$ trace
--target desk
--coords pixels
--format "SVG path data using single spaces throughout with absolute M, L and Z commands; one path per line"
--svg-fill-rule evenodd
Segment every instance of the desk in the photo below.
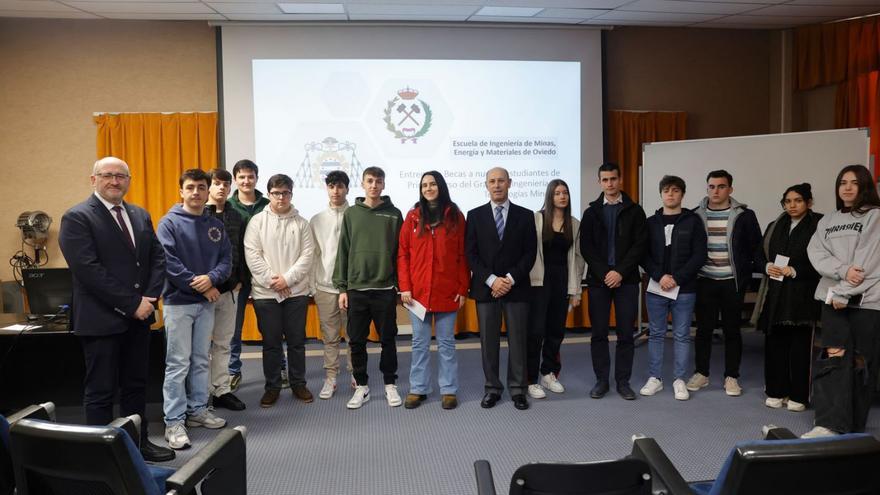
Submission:
M 56 326 L 30 330 L 23 332 L 0 330 L 0 413 L 16 410 L 31 404 L 51 401 L 60 406 L 77 406 L 82 404 L 83 384 L 85 369 L 82 348 L 78 338 L 73 334 Z M 162 402 L 162 385 L 164 377 L 165 343 L 164 330 L 153 330 L 150 336 L 150 367 L 148 375 L 147 402 Z M 25 315 L 0 313 L 0 327 L 23 322 Z

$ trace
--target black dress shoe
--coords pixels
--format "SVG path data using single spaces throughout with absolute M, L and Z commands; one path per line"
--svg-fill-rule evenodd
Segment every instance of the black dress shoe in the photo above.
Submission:
M 590 397 L 594 399 L 598 399 L 603 397 L 609 390 L 609 383 L 606 381 L 599 381 L 595 385 L 590 392 Z
M 529 408 L 529 403 L 525 395 L 526 394 L 518 394 L 511 397 L 515 408 L 519 410 L 525 410 Z
M 622 382 L 617 384 L 617 392 L 623 399 L 628 400 L 636 400 L 636 395 L 628 383 Z
M 246 405 L 234 395 L 230 392 L 228 393 L 213 397 L 212 403 L 215 408 L 223 408 L 235 411 L 240 411 L 246 409 Z
M 152 462 L 166 462 L 175 459 L 175 454 L 173 450 L 153 444 L 148 440 L 143 440 L 140 451 L 145 461 Z
M 501 398 L 499 394 L 493 393 L 486 393 L 483 398 L 480 404 L 481 407 L 486 409 L 494 407 Z

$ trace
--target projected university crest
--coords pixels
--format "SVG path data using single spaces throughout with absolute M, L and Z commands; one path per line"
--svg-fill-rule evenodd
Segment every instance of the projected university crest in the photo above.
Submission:
M 319 142 L 310 142 L 305 145 L 305 156 L 293 178 L 294 188 L 324 188 L 324 180 L 328 173 L 339 169 L 352 177 L 360 177 L 364 168 L 356 154 L 356 144 L 348 141 L 342 142 L 333 137 L 327 137 Z

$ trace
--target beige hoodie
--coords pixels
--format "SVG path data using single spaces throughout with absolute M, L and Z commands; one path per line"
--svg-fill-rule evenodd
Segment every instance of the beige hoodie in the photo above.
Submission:
M 291 292 L 290 297 L 309 295 L 309 276 L 314 258 L 315 246 L 311 229 L 307 220 L 301 217 L 293 206 L 288 213 L 281 215 L 274 213 L 269 206 L 261 212 L 253 216 L 248 223 L 244 239 L 245 259 L 252 275 L 252 298 L 257 299 L 275 299 L 280 302 L 283 298 L 269 287 L 273 275 L 283 275 Z

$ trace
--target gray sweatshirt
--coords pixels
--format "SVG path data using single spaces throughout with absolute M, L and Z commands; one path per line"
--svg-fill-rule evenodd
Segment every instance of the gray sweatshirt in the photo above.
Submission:
M 808 246 L 808 256 L 813 266 L 822 277 L 815 292 L 815 299 L 826 301 L 830 290 L 833 298 L 839 302 L 850 303 L 850 307 L 863 309 L 880 310 L 880 208 L 873 208 L 863 214 L 845 213 L 838 211 L 825 216 L 819 221 L 817 229 Z M 845 280 L 847 270 L 852 266 L 858 266 L 864 269 L 865 279 L 861 284 L 854 286 Z

